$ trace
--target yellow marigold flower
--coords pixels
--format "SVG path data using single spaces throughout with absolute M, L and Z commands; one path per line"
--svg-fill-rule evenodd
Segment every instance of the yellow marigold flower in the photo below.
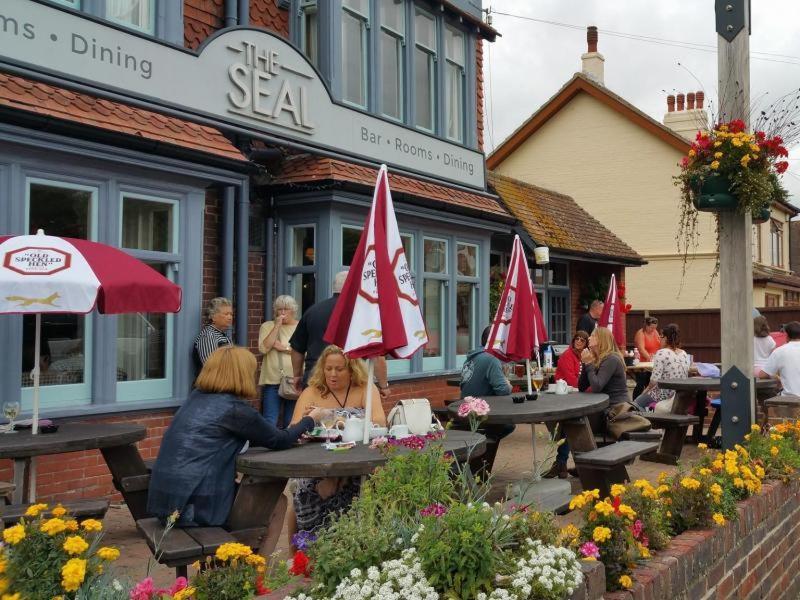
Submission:
M 30 517 L 37 517 L 40 513 L 44 511 L 48 508 L 48 504 L 38 503 L 39 504 L 34 504 L 28 507 L 25 513 L 25 516 Z
M 120 551 L 116 548 L 112 547 L 102 547 L 97 550 L 96 555 L 101 559 L 107 561 L 114 561 L 118 559 L 120 555 Z
M 620 496 L 624 494 L 626 490 L 626 486 L 621 484 L 613 484 L 610 491 L 612 497 Z
M 86 560 L 77 558 L 72 558 L 65 563 L 61 570 L 62 580 L 62 586 L 66 592 L 73 592 L 77 590 L 84 581 L 86 573 Z
M 227 561 L 232 559 L 243 558 L 252 554 L 252 550 L 250 547 L 243 544 L 233 542 L 235 543 L 227 543 L 220 546 L 215 553 L 216 558 L 222 561 Z
M 739 470 L 735 463 L 727 462 L 725 466 L 726 473 L 729 475 L 734 476 L 738 474 Z
M 712 473 L 710 469 L 706 468 L 701 468 L 700 470 L 699 468 L 699 473 L 704 476 L 710 475 Z
M 747 450 L 745 448 L 738 444 L 735 445 L 735 449 L 744 459 L 749 458 L 749 454 Z
M 593 556 L 584 556 L 586 557 L 581 557 L 581 560 L 588 561 L 596 561 L 597 559 Z
M 772 446 L 770 449 L 770 454 L 773 456 L 777 456 L 779 452 L 779 450 L 777 446 Z
M 665 494 L 670 491 L 670 487 L 662 484 L 663 485 L 659 485 L 659 486 L 656 490 L 659 495 L 661 495 Z
M 711 162 L 710 167 L 710 168 L 714 170 L 718 169 L 720 165 L 719 161 L 715 160 Z
M 771 433 L 770 435 L 770 439 L 773 441 L 777 441 L 783 439 L 783 436 L 779 434 L 775 433 Z
M 575 525 L 570 523 L 561 529 L 561 534 L 563 538 L 567 539 L 571 539 L 576 538 L 580 535 L 580 531 Z
M 698 489 L 701 485 L 699 481 L 693 478 L 689 477 L 685 477 L 681 479 L 681 486 L 685 488 L 690 490 L 694 490 Z
M 750 150 L 755 153 L 757 153 L 760 151 L 760 147 L 756 144 L 750 144 Z
M 79 525 L 76 519 L 70 519 L 65 522 L 66 527 L 67 531 L 74 532 L 78 531 L 79 529 Z
M 618 508 L 619 511 L 622 515 L 631 520 L 634 520 L 636 516 L 636 512 L 628 505 L 624 504 L 620 504 Z
M 245 562 L 249 565 L 254 566 L 258 572 L 263 572 L 266 567 L 266 560 L 263 556 L 256 554 L 252 554 L 245 557 Z
M 704 443 L 698 443 L 697 446 L 698 449 L 702 450 L 706 450 L 708 449 L 708 445 Z M 719 154 L 721 154 L 720 152 Z
M 765 476 L 765 472 L 763 468 L 759 465 L 755 466 L 756 475 L 759 479 L 763 479 Z
M 2 600 L 21 600 L 21 595 L 18 591 L 17 593 L 9 594 L 3 594 L 2 596 Z
M 751 427 L 751 431 L 754 432 L 760 432 L 760 426 L 757 424 L 753 424 Z
M 583 496 L 584 495 L 575 495 L 571 500 L 569 504 L 569 509 L 571 510 L 583 508 L 587 504 Z
M 648 547 L 643 545 L 644 544 L 639 543 L 638 546 L 639 551 L 642 558 L 650 558 L 651 555 Z
M 600 497 L 599 489 L 592 489 L 594 490 L 590 490 L 582 492 L 583 497 L 588 501 L 592 500 L 593 499 L 599 499 Z
M 715 141 L 713 145 L 715 146 L 713 147 L 718 147 L 722 145 L 722 142 L 720 141 Z
M 728 126 L 724 124 L 719 126 L 718 131 L 725 132 L 727 132 L 729 128 L 728 127 Z
M 732 144 L 736 147 L 740 147 L 744 144 L 743 143 L 740 138 L 734 137 L 732 140 Z
M 52 516 L 59 518 L 60 518 L 66 515 L 67 511 L 61 504 L 58 504 L 57 506 L 53 508 L 52 512 Z
M 724 517 L 721 513 L 714 513 L 712 516 L 713 521 L 718 525 L 720 526 L 724 525 L 726 521 Z
M 40 531 L 49 535 L 53 536 L 65 531 L 66 527 L 65 521 L 59 518 L 52 518 L 43 522 L 40 527 Z
M 662 484 L 666 482 L 669 476 L 667 472 L 660 472 L 657 479 L 658 483 Z
M 740 162 L 741 166 L 747 168 L 750 160 L 751 160 L 749 155 L 746 155 L 741 158 Z
M 630 589 L 633 585 L 633 583 L 631 577 L 627 575 L 622 575 L 619 579 L 619 583 L 622 587 L 626 589 Z
M 721 486 L 717 483 L 715 481 L 710 487 L 710 492 L 715 496 L 720 496 L 723 494 L 723 490 Z
M 606 541 L 611 538 L 611 530 L 607 527 L 599 526 L 594 528 L 593 533 L 593 540 L 598 543 L 602 543 Z
M 196 591 L 195 587 L 191 586 L 187 586 L 187 587 L 177 592 L 172 596 L 173 600 L 190 600 L 194 595 Z
M 688 156 L 691 158 L 696 156 L 696 152 L 692 149 L 690 149 L 688 153 Z
M 62 547 L 70 555 L 78 555 L 84 552 L 90 546 L 81 536 L 68 536 L 66 539 Z
M 614 513 L 614 508 L 609 502 L 601 501 L 595 505 L 594 509 L 601 515 L 608 516 Z
M 0 578 L 0 594 L 4 593 L 8 589 L 9 585 L 9 581 L 5 578 Z
M 723 157 L 723 152 L 715 152 L 714 154 L 714 158 L 717 159 L 719 159 Z
M 651 486 L 650 482 L 648 480 L 644 479 L 639 479 L 635 481 L 634 480 L 633 485 L 635 488 L 644 489 Z
M 739 477 L 735 477 L 733 481 L 734 486 L 740 488 L 745 487 L 745 484 L 743 479 Z
M 81 526 L 85 531 L 92 532 L 98 532 L 102 531 L 102 524 L 100 521 L 93 519 L 87 519 L 82 522 Z
M 15 545 L 22 541 L 26 537 L 26 533 L 23 525 L 18 524 L 3 530 L 3 538 L 6 543 L 11 545 Z

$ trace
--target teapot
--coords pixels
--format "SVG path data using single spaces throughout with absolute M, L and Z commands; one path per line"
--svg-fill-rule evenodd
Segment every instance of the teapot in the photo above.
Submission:
M 342 432 L 342 442 L 348 442 L 352 441 L 356 442 L 364 440 L 363 439 L 365 418 L 353 416 L 347 416 L 349 417 L 339 422 L 339 427 Z
M 560 379 L 556 381 L 556 386 L 555 393 L 559 395 L 564 395 L 568 393 L 568 387 L 567 383 L 564 379 Z

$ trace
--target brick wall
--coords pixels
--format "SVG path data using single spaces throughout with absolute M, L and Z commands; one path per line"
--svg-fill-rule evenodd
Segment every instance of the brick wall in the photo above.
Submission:
M 477 135 L 478 149 L 482 151 L 484 142 L 484 101 L 485 97 L 484 86 L 483 57 L 483 53 L 484 41 L 479 38 L 476 41 L 476 87 L 477 99 L 476 103 L 477 111 Z

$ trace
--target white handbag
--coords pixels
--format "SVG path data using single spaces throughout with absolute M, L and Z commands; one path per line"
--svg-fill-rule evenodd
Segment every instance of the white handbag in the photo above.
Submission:
M 390 412 L 387 420 L 390 428 L 396 425 L 407 425 L 409 433 L 417 435 L 424 435 L 430 432 L 432 427 L 433 415 L 430 405 L 429 400 L 424 398 L 412 399 L 400 400 L 398 403 Z

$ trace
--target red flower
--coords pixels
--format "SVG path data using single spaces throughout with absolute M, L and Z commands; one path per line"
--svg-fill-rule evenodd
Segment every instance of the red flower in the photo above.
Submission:
M 739 119 L 734 119 L 729 124 L 729 129 L 731 133 L 738 133 L 744 131 L 746 127 L 743 121 Z
M 263 575 L 259 574 L 256 579 L 255 583 L 256 591 L 258 595 L 264 595 L 269 593 L 273 590 L 263 585 Z
M 782 174 L 788 169 L 789 165 L 790 164 L 786 161 L 782 161 L 775 164 L 776 171 L 778 174 Z
M 288 572 L 294 575 L 302 575 L 306 577 L 309 577 L 311 573 L 311 567 L 309 558 L 303 551 L 297 551 L 292 560 L 292 565 Z
M 618 495 L 613 498 L 612 504 L 615 514 L 620 514 L 619 507 L 621 504 L 621 499 Z
M 762 142 L 766 139 L 766 134 L 762 131 L 756 131 L 755 134 L 756 141 L 760 144 Z
M 680 166 L 684 169 L 688 167 L 689 163 L 689 158 L 687 157 L 683 157 L 680 162 Z

